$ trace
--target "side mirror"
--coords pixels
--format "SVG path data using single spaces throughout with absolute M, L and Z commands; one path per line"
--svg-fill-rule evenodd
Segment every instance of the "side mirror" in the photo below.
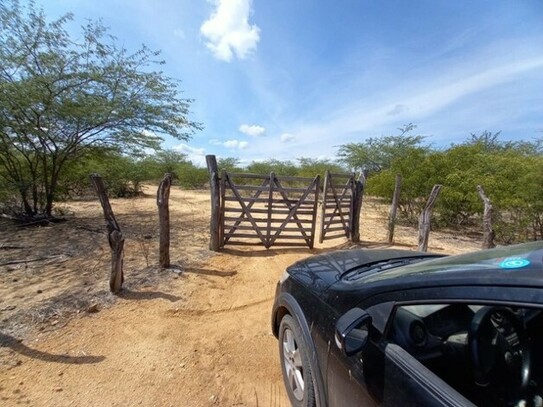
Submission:
M 359 308 L 353 308 L 339 318 L 336 324 L 335 341 L 338 348 L 347 356 L 351 356 L 361 351 L 366 345 L 368 341 L 369 331 L 372 321 L 371 316 L 365 311 Z

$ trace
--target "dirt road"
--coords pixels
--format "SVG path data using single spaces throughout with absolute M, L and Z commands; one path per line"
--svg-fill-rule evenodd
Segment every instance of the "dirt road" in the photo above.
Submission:
M 138 278 L 139 284 L 130 287 L 110 307 L 100 304 L 98 313 L 86 303 L 69 318 L 46 317 L 23 335 L 5 328 L 0 336 L 0 404 L 4 406 L 26 405 L 35 406 L 289 406 L 280 373 L 277 340 L 271 335 L 270 314 L 276 282 L 286 266 L 299 259 L 335 247 L 345 247 L 346 241 L 338 241 L 313 249 L 228 249 L 216 256 L 207 252 L 207 223 L 209 207 L 207 192 L 189 193 L 173 189 L 171 197 L 175 232 L 172 237 L 172 261 L 182 266 L 183 273 L 155 272 L 146 262 L 157 263 L 153 255 L 145 256 L 145 244 L 134 224 L 153 224 L 154 199 L 152 195 L 135 203 L 119 200 L 112 202 L 121 226 L 128 230 L 126 280 Z M 62 261 L 63 269 L 49 263 L 41 267 L 37 264 L 2 272 L 0 309 L 4 323 L 12 321 L 13 312 L 27 305 L 33 309 L 43 306 L 43 300 L 36 299 L 38 290 L 52 302 L 66 297 L 68 288 L 71 292 L 89 291 L 98 299 L 107 300 L 109 294 L 91 287 L 107 287 L 108 255 L 103 235 L 87 230 L 101 219 L 97 203 L 71 204 L 67 209 L 86 216 L 87 224 L 72 237 L 73 223 L 54 229 L 18 232 L 18 245 L 31 246 L 37 235 L 42 239 L 65 233 L 58 243 L 60 252 L 72 250 L 69 259 Z M 385 234 L 382 208 L 369 203 L 363 208 L 362 236 L 367 246 L 380 246 Z M 477 249 L 478 244 L 469 239 L 443 234 L 432 234 L 430 250 L 454 253 Z M 411 228 L 399 228 L 396 239 L 402 247 L 414 248 L 416 236 Z M 150 254 L 156 252 L 155 238 L 149 243 Z M 3 235 L 0 245 L 14 241 Z M 92 235 L 93 245 L 83 244 Z M 158 278 L 146 278 L 144 273 L 153 274 Z

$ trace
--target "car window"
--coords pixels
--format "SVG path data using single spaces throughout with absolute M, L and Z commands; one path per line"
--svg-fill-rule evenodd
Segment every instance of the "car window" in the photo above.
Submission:
M 543 309 L 511 307 L 502 304 L 485 305 L 456 302 L 397 306 L 393 313 L 386 335 L 387 340 L 399 346 L 429 369 L 441 379 L 477 406 L 511 406 L 522 405 L 543 406 Z

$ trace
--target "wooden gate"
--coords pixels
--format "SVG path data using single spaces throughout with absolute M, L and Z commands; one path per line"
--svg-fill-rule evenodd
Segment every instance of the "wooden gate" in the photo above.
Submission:
M 318 198 L 320 187 L 320 176 L 313 178 L 291 177 L 278 177 L 273 172 L 269 175 L 243 174 L 228 173 L 223 171 L 220 178 L 220 217 L 219 240 L 221 248 L 227 244 L 248 245 L 261 244 L 268 248 L 273 245 L 288 246 L 308 246 L 313 249 L 314 243 Z
M 354 204 L 357 200 L 355 199 L 357 182 L 355 178 L 354 174 L 334 174 L 326 171 L 323 190 L 320 232 L 319 242 L 321 243 L 326 240 L 345 237 L 350 239 L 353 228 L 352 221 L 356 218 L 352 215 L 356 208 Z

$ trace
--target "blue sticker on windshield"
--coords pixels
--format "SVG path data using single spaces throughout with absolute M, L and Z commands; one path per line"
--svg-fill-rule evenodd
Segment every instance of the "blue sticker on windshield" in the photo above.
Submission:
M 501 269 L 502 268 L 509 269 L 513 269 L 520 268 L 528 266 L 531 262 L 528 260 L 524 258 L 518 257 L 508 257 L 510 258 L 505 258 L 500 264 Z

